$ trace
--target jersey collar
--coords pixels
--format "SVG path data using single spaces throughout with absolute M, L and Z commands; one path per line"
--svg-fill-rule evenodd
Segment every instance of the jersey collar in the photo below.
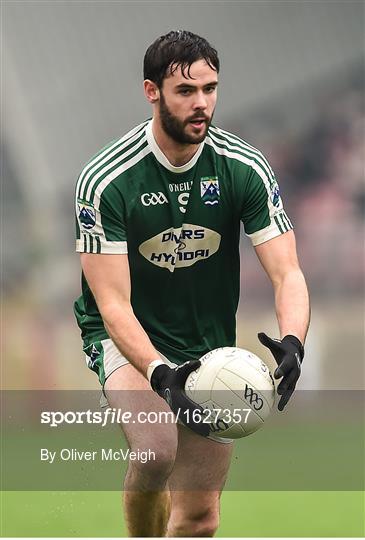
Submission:
M 181 166 L 176 166 L 172 165 L 157 144 L 152 131 L 152 124 L 153 120 L 150 120 L 146 128 L 146 135 L 148 144 L 151 148 L 152 152 L 156 158 L 165 168 L 174 173 L 183 173 L 189 170 L 194 167 L 202 152 L 204 147 L 204 142 L 201 143 L 197 151 L 194 155 L 189 162 Z

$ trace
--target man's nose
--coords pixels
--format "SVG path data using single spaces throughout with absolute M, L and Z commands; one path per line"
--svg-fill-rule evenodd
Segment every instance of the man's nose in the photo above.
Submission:
M 202 92 L 198 92 L 195 96 L 195 98 L 193 106 L 194 109 L 201 109 L 203 110 L 207 108 L 207 100 L 205 94 Z

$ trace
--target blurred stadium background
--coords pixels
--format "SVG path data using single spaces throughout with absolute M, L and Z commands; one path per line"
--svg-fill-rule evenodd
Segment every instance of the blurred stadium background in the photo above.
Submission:
M 142 61 L 145 50 L 155 38 L 173 28 L 185 28 L 204 36 L 218 49 L 222 66 L 215 124 L 235 132 L 265 153 L 278 176 L 287 211 L 295 225 L 300 258 L 311 293 L 313 313 L 301 389 L 364 389 L 363 291 L 364 219 L 365 194 L 364 171 L 364 5 L 363 1 L 223 2 L 152 2 L 36 1 L 2 1 L 2 122 L 1 151 L 3 189 L 2 217 L 2 290 L 3 308 L 2 331 L 2 389 L 73 389 L 98 388 L 96 377 L 85 367 L 78 330 L 73 318 L 72 305 L 79 292 L 79 260 L 74 251 L 73 185 L 84 163 L 100 148 L 151 115 L 142 93 Z M 258 330 L 277 335 L 271 287 L 247 241 L 242 239 L 242 291 L 238 321 L 238 342 L 271 361 L 256 339 Z M 57 536 L 72 534 L 68 525 L 54 531 Z M 22 530 L 13 528 L 15 536 Z

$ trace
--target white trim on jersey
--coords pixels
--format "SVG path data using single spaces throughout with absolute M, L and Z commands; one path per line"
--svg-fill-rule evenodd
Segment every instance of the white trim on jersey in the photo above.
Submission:
M 236 153 L 232 148 L 232 152 L 228 149 L 217 147 L 210 135 L 206 137 L 205 142 L 214 149 L 217 154 L 233 159 L 235 159 L 247 165 L 251 166 L 262 180 L 268 194 L 268 198 L 267 202 L 269 213 L 271 223 L 265 228 L 250 234 L 245 233 L 251 240 L 254 245 L 258 245 L 290 230 L 289 224 L 291 225 L 281 204 L 278 208 L 273 205 L 271 201 L 271 188 L 270 181 L 266 173 L 257 162 L 241 154 Z M 288 224 L 284 226 L 285 220 L 286 217 Z M 280 227 L 279 224 L 279 218 L 281 218 Z
M 250 234 L 245 233 L 251 240 L 253 246 L 256 246 L 283 234 L 278 227 L 274 220 L 268 226 L 260 230 Z M 291 229 L 287 229 L 285 232 Z
M 132 143 L 141 135 L 143 128 L 147 123 L 145 122 L 135 127 L 122 137 L 95 157 L 92 161 L 87 164 L 81 172 L 78 179 L 76 193 L 80 193 L 80 198 L 84 199 L 84 190 L 87 182 L 93 172 L 116 154 Z
M 89 234 L 81 233 L 82 238 L 76 240 L 76 252 L 85 253 L 117 254 L 127 254 L 128 252 L 127 241 L 108 241 L 104 239 L 96 238 Z
M 99 204 L 101 195 L 104 190 L 114 179 L 127 170 L 135 165 L 147 155 L 152 152 L 149 146 L 145 146 L 140 152 L 128 161 L 119 166 L 119 167 L 107 175 L 97 186 L 95 190 L 94 197 L 94 205 L 96 209 L 99 209 Z M 140 144 L 132 149 L 135 151 L 139 148 Z M 145 138 L 141 141 L 145 142 Z
M 250 157 L 256 159 L 265 171 L 267 176 L 274 182 L 275 178 L 274 174 L 271 168 L 264 158 L 262 154 L 258 151 L 254 152 L 247 148 L 245 148 L 245 145 L 234 140 L 230 139 L 230 142 L 225 136 L 221 135 L 223 138 L 216 137 L 213 129 L 210 129 L 209 135 L 217 144 L 221 144 L 225 146 L 233 152 L 237 151 L 238 153 L 239 151 Z M 236 146 L 232 146 L 233 143 Z
M 127 151 L 122 154 L 118 159 L 114 160 L 107 166 L 100 170 L 94 177 L 88 186 L 85 199 L 88 201 L 90 200 L 92 191 L 94 187 L 98 182 L 101 176 L 108 174 L 108 170 L 110 170 L 130 155 L 136 151 L 145 143 L 146 139 L 144 135 L 141 140 L 137 144 L 133 146 Z M 130 162 L 128 161 L 116 170 L 120 169 L 125 165 Z M 96 195 L 96 191 L 98 190 L 99 186 L 95 189 L 94 200 Z M 114 179 L 119 173 L 114 176 L 114 171 L 112 174 Z M 128 141 L 124 146 L 128 146 L 130 141 Z M 103 179 L 102 184 L 105 179 Z
M 189 162 L 181 166 L 175 166 L 170 163 L 167 158 L 161 150 L 155 140 L 152 129 L 152 119 L 146 127 L 146 134 L 148 143 L 153 153 L 156 158 L 165 168 L 174 173 L 183 173 L 189 170 L 194 167 L 202 152 L 204 147 L 204 142 L 201 143 L 197 151 L 194 155 Z
M 93 200 L 95 215 L 95 224 L 93 230 L 93 235 L 86 232 L 79 221 L 79 225 L 81 238 L 76 241 L 76 251 L 80 252 L 120 254 L 127 253 L 127 245 L 126 241 L 113 242 L 106 240 L 104 229 L 101 222 L 101 217 L 99 209 L 100 205 L 100 199 L 103 191 L 115 178 L 132 167 L 152 151 L 147 144 L 139 153 L 122 164 L 99 182 L 95 189 Z M 146 139 L 144 136 L 141 141 L 122 155 L 122 157 L 114 161 L 110 165 L 110 169 L 112 168 L 124 158 L 132 152 L 134 152 L 146 143 Z M 104 167 L 95 177 L 92 182 L 92 186 L 97 182 L 100 176 L 107 173 L 108 168 Z M 76 202 L 76 212 L 77 210 L 77 200 Z M 77 213 L 78 221 L 79 217 Z
M 246 149 L 251 151 L 259 157 L 262 158 L 266 165 L 269 169 L 273 178 L 275 175 L 270 165 L 270 164 L 260 150 L 251 145 L 239 137 L 229 132 L 215 126 L 210 126 L 210 130 L 220 135 L 225 138 L 229 141 L 236 144 L 240 145 Z
M 268 194 L 268 201 L 270 210 L 276 210 L 276 208 L 272 205 L 270 200 L 271 190 L 270 182 L 268 177 L 266 173 L 260 165 L 255 161 L 249 158 L 237 153 L 232 149 L 232 151 L 228 148 L 226 149 L 218 147 L 210 136 L 207 136 L 206 140 L 206 144 L 212 146 L 214 150 L 217 154 L 225 156 L 229 158 L 238 160 L 247 165 L 251 166 L 260 177 L 264 184 Z

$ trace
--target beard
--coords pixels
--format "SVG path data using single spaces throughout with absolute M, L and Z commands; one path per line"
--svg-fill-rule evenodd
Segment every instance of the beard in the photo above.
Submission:
M 203 112 L 197 112 L 196 114 L 184 121 L 181 120 L 171 112 L 167 105 L 164 97 L 162 91 L 160 91 L 159 113 L 162 127 L 166 134 L 177 143 L 182 144 L 199 144 L 203 142 L 207 134 L 214 112 L 209 119 Z M 201 118 L 205 117 L 205 126 L 202 133 L 194 135 L 186 133 L 185 128 L 195 118 Z

